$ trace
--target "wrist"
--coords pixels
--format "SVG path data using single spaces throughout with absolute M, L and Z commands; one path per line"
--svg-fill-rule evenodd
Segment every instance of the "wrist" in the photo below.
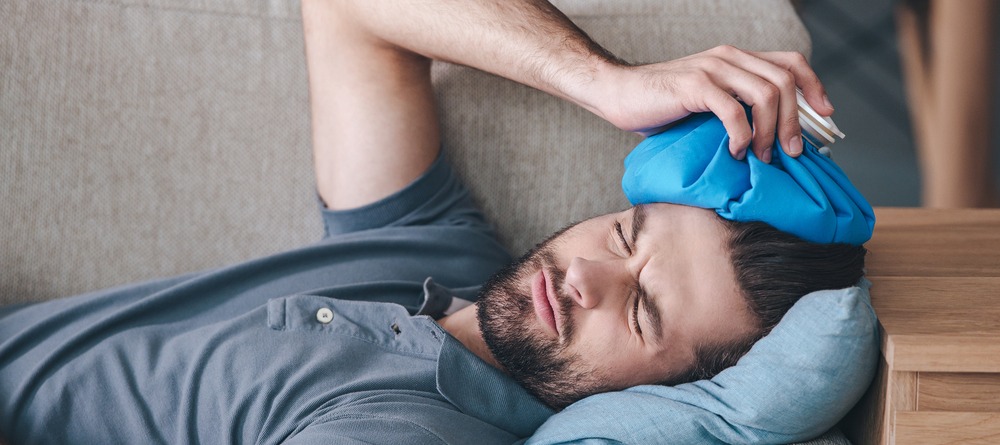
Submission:
M 567 100 L 606 120 L 613 114 L 612 100 L 617 80 L 625 70 L 626 64 L 614 57 L 594 56 L 584 63 L 585 70 L 569 76 L 562 90 L 562 96 Z

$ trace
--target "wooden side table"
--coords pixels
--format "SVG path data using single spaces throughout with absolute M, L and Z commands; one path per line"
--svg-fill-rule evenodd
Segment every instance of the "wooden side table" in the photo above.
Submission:
M 882 338 L 882 359 L 876 379 L 863 398 L 840 426 L 855 444 L 1000 444 L 1000 209 L 937 210 L 923 209 L 879 208 L 874 236 L 868 244 L 867 272 L 873 284 L 871 291 L 873 306 L 879 318 Z

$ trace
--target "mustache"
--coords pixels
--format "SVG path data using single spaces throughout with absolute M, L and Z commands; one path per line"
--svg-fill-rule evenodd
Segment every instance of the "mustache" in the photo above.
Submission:
M 543 269 L 545 273 L 550 279 L 555 293 L 554 298 L 558 306 L 554 308 L 559 314 L 559 318 L 561 321 L 560 341 L 564 347 L 569 346 L 572 342 L 574 338 L 575 326 L 572 309 L 575 304 L 572 297 L 564 291 L 566 273 L 555 266 L 555 259 L 553 253 L 547 249 L 543 249 L 539 251 L 535 262 L 538 269 Z
M 502 369 L 530 392 L 553 408 L 560 409 L 588 395 L 610 389 L 592 367 L 583 363 L 580 356 L 569 351 L 570 342 L 576 337 L 573 315 L 574 298 L 564 291 L 566 273 L 559 269 L 555 256 L 558 233 L 497 272 L 484 284 L 477 302 L 477 316 L 483 339 Z M 553 288 L 553 312 L 557 313 L 561 321 L 560 338 L 553 338 L 531 327 L 536 325 L 529 280 L 540 270 L 545 272 Z

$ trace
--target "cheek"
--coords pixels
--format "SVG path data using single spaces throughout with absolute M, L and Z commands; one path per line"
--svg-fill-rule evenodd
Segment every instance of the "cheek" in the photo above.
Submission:
M 574 258 L 578 257 L 593 259 L 609 254 L 609 249 L 612 238 L 611 229 L 613 220 L 605 221 L 585 221 L 568 229 L 551 240 L 550 247 L 563 267 Z
M 582 320 L 581 332 L 567 352 L 578 355 L 580 365 L 594 371 L 601 378 L 620 388 L 624 388 L 641 384 L 653 384 L 665 381 L 675 367 L 670 364 L 677 359 L 664 350 L 654 350 L 653 345 L 644 344 L 634 336 L 621 320 L 612 320 L 591 317 Z
M 579 356 L 582 362 L 594 369 L 604 371 L 606 376 L 618 376 L 632 371 L 636 366 L 649 358 L 638 341 L 624 325 L 620 319 L 613 323 L 607 320 L 592 317 L 584 320 L 579 320 L 579 324 L 576 328 L 578 333 L 569 351 Z
M 667 372 L 660 359 L 644 354 L 635 348 L 625 347 L 613 347 L 613 345 L 604 344 L 596 346 L 580 353 L 583 358 L 580 363 L 591 371 L 599 378 L 617 389 L 621 389 L 644 384 L 655 384 L 666 380 Z

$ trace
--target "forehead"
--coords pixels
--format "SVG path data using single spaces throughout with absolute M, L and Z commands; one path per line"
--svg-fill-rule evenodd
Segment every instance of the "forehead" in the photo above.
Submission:
M 672 204 L 649 204 L 627 211 L 629 218 L 637 217 L 642 220 L 636 238 L 636 246 L 644 258 L 643 272 L 668 275 L 674 287 L 681 287 L 688 292 L 711 293 L 707 297 L 734 292 L 737 288 L 728 247 L 728 232 L 720 218 L 712 210 Z M 657 276 L 647 278 L 659 281 Z
M 715 211 L 707 209 L 682 205 L 661 203 L 654 203 L 634 207 L 626 212 L 630 213 L 638 211 L 643 214 L 646 221 L 653 224 L 650 229 L 692 231 L 723 240 L 725 236 L 725 228 Z
M 672 204 L 649 204 L 626 212 L 631 220 L 640 219 L 639 224 L 632 224 L 633 229 L 638 229 L 638 233 L 633 233 L 642 264 L 641 274 L 650 275 L 642 277 L 656 285 L 667 286 L 669 291 L 676 293 L 690 293 L 697 297 L 714 300 L 737 291 L 737 285 L 728 247 L 728 233 L 720 218 L 711 210 Z
M 633 222 L 632 227 L 640 231 L 632 235 L 645 244 L 641 247 L 650 249 L 647 253 L 660 253 L 664 250 L 688 257 L 691 260 L 714 261 L 729 263 L 728 240 L 728 232 L 720 217 L 712 210 L 681 205 L 657 203 L 637 206 L 623 212 Z
M 642 260 L 640 276 L 665 313 L 673 313 L 667 326 L 669 336 L 678 343 L 685 345 L 690 353 L 699 343 L 729 340 L 745 332 L 738 328 L 749 314 L 738 287 L 728 248 L 728 232 L 720 218 L 711 210 L 671 204 L 652 204 L 643 206 L 640 211 L 626 211 L 630 218 L 637 213 L 643 215 L 642 229 L 636 240 L 636 246 Z M 722 325 L 730 328 L 723 331 Z

